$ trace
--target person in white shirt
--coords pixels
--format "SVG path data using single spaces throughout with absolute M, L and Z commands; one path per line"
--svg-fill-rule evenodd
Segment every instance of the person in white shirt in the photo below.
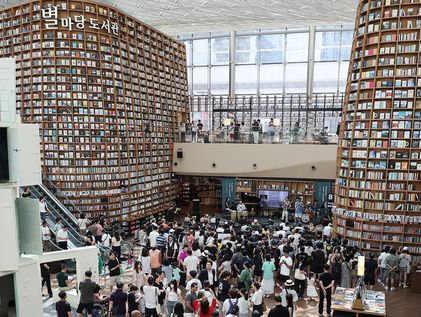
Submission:
M 198 272 L 194 271 L 195 270 L 189 272 L 189 275 L 192 277 L 190 281 L 187 282 L 186 287 L 186 291 L 191 291 L 191 285 L 194 283 L 198 284 L 197 285 L 197 292 L 201 290 L 202 288 L 202 283 L 197 277 L 196 279 L 197 273 Z
M 48 252 L 50 249 L 50 245 L 51 233 L 48 227 L 47 222 L 44 221 L 42 224 L 41 229 L 42 236 L 43 250 Z
M 39 199 L 39 209 L 40 215 L 42 220 L 46 220 L 46 219 L 48 216 L 48 210 L 46 200 L 44 196 L 41 196 Z
M 386 260 L 389 254 L 390 248 L 389 246 L 386 246 L 378 258 L 378 265 L 380 269 L 380 278 L 379 280 L 380 284 L 384 286 L 385 282 L 387 269 L 386 268 Z
M 157 246 L 156 242 L 156 238 L 157 238 L 159 234 L 156 229 L 155 227 L 150 233 L 149 236 L 149 243 L 151 248 Z
M 104 231 L 103 235 L 101 237 L 101 244 L 105 247 L 110 248 L 111 246 L 111 235 L 108 233 L 107 233 Z
M 253 304 L 253 308 L 252 311 L 258 311 L 262 316 L 263 314 L 263 292 L 260 287 L 260 283 L 256 282 L 253 285 L 254 292 L 251 298 L 251 303 Z
M 289 253 L 288 251 L 284 251 L 284 255 L 280 258 L 280 279 L 282 284 L 283 284 L 290 278 L 290 274 L 293 263 L 292 259 L 293 258 L 289 257 Z
M 166 296 L 167 294 L 167 311 L 169 317 L 172 313 L 176 304 L 181 301 L 181 291 L 176 280 L 172 280 L 168 286 Z
M 56 235 L 56 242 L 57 242 L 59 247 L 64 250 L 68 249 L 67 241 L 69 240 L 68 231 L 68 226 L 64 225 L 63 228 L 59 229 Z
M 87 219 L 86 218 L 85 214 L 81 213 L 81 214 L 77 221 L 78 226 L 80 234 L 84 236 L 85 235 L 86 235 L 87 226 L 89 225 L 90 221 Z
M 143 297 L 145 301 L 145 306 L 146 316 L 157 316 L 157 312 L 156 309 L 158 305 L 158 296 L 160 293 L 160 291 L 158 287 L 153 286 L 155 280 L 151 275 L 148 279 L 148 285 L 143 286 L 143 291 L 144 295 Z
M 332 223 L 329 223 L 328 225 L 323 228 L 323 237 L 324 239 L 331 238 L 333 229 L 332 227 Z
M 187 273 L 187 278 L 188 282 L 192 277 L 190 275 L 190 271 L 196 271 L 197 273 L 198 267 L 198 266 L 200 263 L 199 259 L 196 256 L 192 255 L 192 251 L 193 250 L 189 249 L 187 251 L 188 256 L 184 259 L 183 264 L 185 266 L 185 270 Z
M 244 205 L 242 201 L 239 201 L 238 205 L 237 206 L 237 211 L 240 212 L 244 212 L 246 210 L 246 206 Z
M 286 296 L 288 294 L 292 294 L 293 298 L 293 302 L 295 307 L 295 303 L 299 300 L 298 295 L 294 288 L 294 282 L 290 279 L 286 281 L 284 285 L 285 287 L 282 291 L 280 295 L 281 297 L 281 304 L 285 307 L 287 307 L 287 303 Z M 294 312 L 296 310 L 294 306 Z

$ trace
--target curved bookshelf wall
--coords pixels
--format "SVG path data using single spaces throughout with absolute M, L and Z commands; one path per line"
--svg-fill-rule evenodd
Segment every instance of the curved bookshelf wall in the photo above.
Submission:
M 334 230 L 345 237 L 353 244 L 359 246 L 365 251 L 379 252 L 383 246 L 390 245 L 396 247 L 408 246 L 412 254 L 421 255 L 421 122 L 421 58 L 420 53 L 421 5 L 420 0 L 364 0 L 359 3 L 357 14 L 345 105 L 343 111 L 340 140 L 338 151 L 338 160 L 335 202 Z
M 42 143 L 43 174 L 56 185 L 64 196 L 70 199 L 92 218 L 103 213 L 111 218 L 136 218 L 163 210 L 169 202 L 175 198 L 177 188 L 171 179 L 171 158 L 173 135 L 180 119 L 188 114 L 186 62 L 185 45 L 109 6 L 88 1 L 33 1 L 0 10 L 0 57 L 15 57 L 17 65 L 17 107 L 24 122 L 39 123 Z

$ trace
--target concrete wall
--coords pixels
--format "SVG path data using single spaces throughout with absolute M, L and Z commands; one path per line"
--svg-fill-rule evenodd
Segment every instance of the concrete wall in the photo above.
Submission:
M 326 179 L 335 179 L 336 173 L 336 145 L 315 145 L 311 144 L 305 145 L 270 144 L 215 144 L 193 143 L 174 143 L 173 172 L 182 175 L 227 176 L 250 177 L 281 178 Z M 183 153 L 183 158 L 177 158 L 177 152 L 181 150 Z

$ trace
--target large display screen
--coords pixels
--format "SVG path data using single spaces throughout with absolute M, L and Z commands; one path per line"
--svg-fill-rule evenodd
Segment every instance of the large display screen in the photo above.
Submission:
M 9 181 L 9 175 L 8 156 L 7 133 L 7 128 L 0 128 L 0 182 L 5 182 Z
M 286 190 L 281 191 L 275 190 L 260 190 L 258 193 L 260 200 L 260 207 L 263 208 L 281 208 L 284 200 L 287 196 L 288 198 L 288 191 Z

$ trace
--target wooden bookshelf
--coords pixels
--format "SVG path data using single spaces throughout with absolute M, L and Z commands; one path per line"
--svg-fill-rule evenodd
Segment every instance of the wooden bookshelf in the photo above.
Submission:
M 173 136 L 180 119 L 188 115 L 187 94 L 186 55 L 184 44 L 109 6 L 89 1 L 62 1 L 32 1 L 0 10 L 0 57 L 15 57 L 17 69 L 17 107 L 24 122 L 40 124 L 43 173 L 50 180 L 87 215 L 93 218 L 103 213 L 113 219 L 134 219 L 163 210 L 168 203 L 176 197 L 177 189 L 175 182 L 171 179 L 172 166 L 171 161 Z
M 421 166 L 421 58 L 420 54 L 421 0 L 361 0 L 358 7 L 345 102 L 343 111 L 338 154 L 337 179 L 335 189 L 335 206 L 334 229 L 336 233 L 345 236 L 353 245 L 357 245 L 368 251 L 380 251 L 385 245 L 391 245 L 397 248 L 408 246 L 411 253 L 421 256 L 421 182 L 420 178 Z

